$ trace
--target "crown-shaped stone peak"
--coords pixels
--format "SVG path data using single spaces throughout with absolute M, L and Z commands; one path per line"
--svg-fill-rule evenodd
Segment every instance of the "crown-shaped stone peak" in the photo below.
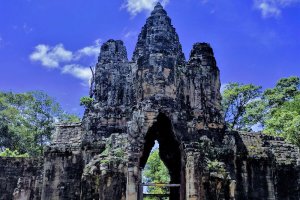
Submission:
M 157 2 L 155 8 L 154 6 L 154 10 L 157 9 L 163 9 L 163 7 L 160 2 Z
M 151 11 L 151 15 L 154 15 L 158 13 L 163 14 L 167 14 L 160 2 L 157 2 L 157 3 L 152 12 Z

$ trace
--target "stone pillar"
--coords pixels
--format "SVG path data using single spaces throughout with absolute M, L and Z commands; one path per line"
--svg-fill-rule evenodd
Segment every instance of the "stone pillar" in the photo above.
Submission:
M 229 186 L 229 194 L 230 200 L 235 200 L 236 198 L 235 199 L 236 195 L 236 181 L 235 180 L 231 180 Z
M 32 194 L 31 193 L 32 183 L 32 178 L 28 177 L 20 177 L 18 180 L 17 188 L 15 190 L 13 194 L 13 200 L 29 200 Z
M 201 174 L 200 170 L 201 170 L 198 165 L 199 159 L 199 153 L 197 152 L 190 151 L 186 152 L 186 163 L 185 168 L 186 186 L 185 184 L 186 190 L 186 200 L 198 200 L 202 199 L 201 196 Z
M 139 175 L 139 170 L 137 166 L 128 166 L 127 180 L 126 195 L 126 200 L 138 200 L 138 193 Z

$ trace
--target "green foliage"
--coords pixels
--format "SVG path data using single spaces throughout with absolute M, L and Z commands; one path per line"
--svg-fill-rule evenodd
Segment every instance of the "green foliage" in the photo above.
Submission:
M 100 163 L 103 164 L 108 164 L 109 162 L 109 160 L 105 159 L 103 160 L 101 160 Z
M 44 146 L 49 143 L 51 135 L 54 129 L 54 123 L 56 122 L 63 121 L 69 118 L 74 118 L 63 112 L 59 104 L 52 98 L 45 93 L 40 91 L 29 92 L 17 94 L 10 92 L 0 92 L 0 148 L 3 152 L 7 148 L 13 151 L 17 151 L 21 154 L 27 153 L 31 156 L 37 156 L 42 154 Z
M 210 159 L 207 163 L 207 167 L 210 172 L 215 172 L 220 173 L 224 175 L 226 172 L 226 171 L 223 164 L 216 160 L 210 161 Z
M 230 84 L 226 85 L 225 89 L 222 94 L 223 100 L 222 98 L 222 103 L 223 109 L 225 116 L 225 120 L 229 129 L 241 130 L 245 129 L 249 129 L 250 124 L 248 120 L 247 122 L 244 116 L 250 103 L 256 100 L 256 98 L 260 97 L 261 93 L 261 87 L 250 84 L 244 85 L 245 84 L 233 83 L 228 83 Z
M 8 148 L 7 147 L 4 151 L 0 152 L 0 157 L 24 157 L 22 158 L 27 157 L 29 157 L 29 154 L 28 153 L 22 154 L 20 153 L 16 150 L 12 151 Z
M 264 116 L 261 121 L 264 128 L 263 132 L 270 135 L 279 136 L 283 137 L 289 141 L 299 146 L 300 146 L 300 89 L 300 81 L 299 77 L 291 77 L 287 78 L 283 78 L 279 80 L 274 88 L 265 90 L 263 94 L 262 100 L 265 105 L 265 112 Z
M 300 146 L 300 95 L 298 95 L 291 99 L 281 104 L 281 106 L 273 107 L 272 108 L 269 115 L 266 117 L 265 124 L 265 128 L 263 132 L 267 134 L 284 137 L 284 138 L 293 143 L 299 146 Z
M 114 153 L 116 157 L 123 158 L 125 156 L 125 152 L 120 148 L 116 149 Z
M 151 153 L 148 159 L 147 163 L 143 172 L 143 176 L 144 182 L 159 183 L 169 183 L 170 181 L 170 179 L 168 170 L 161 159 L 160 158 L 158 149 L 157 149 L 152 152 Z M 148 193 L 161 194 L 166 194 L 168 190 L 166 188 L 160 187 L 148 187 L 147 190 Z
M 7 148 L 12 150 L 16 150 L 22 153 L 26 153 L 28 148 L 33 141 L 33 138 L 29 136 L 31 135 L 30 122 L 28 112 L 28 107 L 30 107 L 30 103 L 33 99 L 32 95 L 26 94 L 14 94 L 10 92 L 6 93 L 0 93 L 0 132 L 1 130 L 0 139 L 0 147 L 3 152 Z
M 81 120 L 77 115 L 64 113 L 62 116 L 61 122 L 66 123 L 77 123 L 81 122 Z
M 260 91 L 260 87 L 252 85 L 244 85 L 236 83 L 232 83 L 228 85 L 223 93 L 223 101 L 222 103 L 225 115 L 225 120 L 229 128 L 240 130 L 249 130 L 254 125 L 260 125 L 264 133 L 271 135 L 282 137 L 296 145 L 300 146 L 300 78 L 293 76 L 288 78 L 283 78 L 278 81 L 274 88 L 266 89 L 262 94 Z
M 35 91 L 29 93 L 33 98 L 33 100 L 29 102 L 30 106 L 27 113 L 28 113 L 28 117 L 31 128 L 33 131 L 34 142 L 39 145 L 36 147 L 38 147 L 41 155 L 43 152 L 43 148 L 45 144 L 49 143 L 51 135 L 54 129 L 54 124 L 57 118 L 59 120 L 63 117 L 63 112 L 59 104 L 52 98 L 45 93 L 40 91 Z
M 100 154 L 108 156 L 109 154 L 109 148 L 105 148 L 105 150 Z
M 291 101 L 293 101 L 295 96 L 296 96 L 300 93 L 299 88 L 300 84 L 300 80 L 299 77 L 292 76 L 288 78 L 283 78 L 279 80 L 274 88 L 265 90 L 264 94 L 263 95 L 264 100 L 266 101 L 269 108 L 277 108 L 281 106 L 286 102 Z
M 82 97 L 80 100 L 80 105 L 85 107 L 86 108 L 90 108 L 94 100 L 93 98 L 85 96 L 86 97 Z

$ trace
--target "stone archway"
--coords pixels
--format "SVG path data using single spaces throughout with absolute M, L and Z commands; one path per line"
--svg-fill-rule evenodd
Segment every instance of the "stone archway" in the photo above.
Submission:
M 156 141 L 158 141 L 159 145 L 159 155 L 161 159 L 169 170 L 170 180 L 170 184 L 179 184 L 183 185 L 182 158 L 181 154 L 180 145 L 174 133 L 172 128 L 172 124 L 169 118 L 164 114 L 160 113 L 157 117 L 156 121 L 149 129 L 145 137 L 144 149 L 143 150 L 142 155 L 140 159 L 140 168 L 144 168 L 151 151 Z M 179 200 L 184 196 L 182 188 L 176 187 L 170 187 L 170 200 Z

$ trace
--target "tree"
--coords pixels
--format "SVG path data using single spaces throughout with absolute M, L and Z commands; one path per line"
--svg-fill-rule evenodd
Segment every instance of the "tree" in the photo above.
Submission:
M 14 94 L 9 92 L 7 93 L 0 93 L 0 133 L 0 147 L 2 151 L 6 148 L 10 148 L 10 149 L 19 151 L 20 152 L 25 153 L 28 148 L 31 138 L 29 137 L 30 131 L 28 127 L 28 123 L 25 117 L 24 117 L 28 106 L 27 102 L 30 100 L 30 96 L 26 94 Z
M 159 153 L 159 149 L 155 149 L 155 150 L 151 152 L 144 170 L 143 176 L 144 182 L 159 183 L 169 183 L 170 181 L 169 173 L 168 170 L 161 159 L 160 158 Z M 159 194 L 166 194 L 168 190 L 166 189 L 168 188 L 158 187 L 148 187 L 147 190 L 148 193 Z
M 33 91 L 28 93 L 32 98 L 32 99 L 29 103 L 28 109 L 26 113 L 26 117 L 29 122 L 34 135 L 34 141 L 37 147 L 40 152 L 40 156 L 43 152 L 43 149 L 46 144 L 49 144 L 51 137 L 52 133 L 54 130 L 54 124 L 57 122 L 70 122 L 74 120 L 79 120 L 74 115 L 70 115 L 64 112 L 58 102 L 54 101 L 56 100 L 45 93 L 41 91 Z
M 270 109 L 274 108 L 278 108 L 286 102 L 291 101 L 300 93 L 299 89 L 300 85 L 300 81 L 299 77 L 292 76 L 288 78 L 283 78 L 278 81 L 273 89 L 267 89 L 263 94 L 263 98 L 267 103 L 267 107 Z
M 252 84 L 246 84 L 246 85 L 238 83 L 229 83 L 225 88 L 222 94 L 222 103 L 224 114 L 225 120 L 228 128 L 231 129 L 240 130 L 249 129 L 252 123 L 244 117 L 247 112 L 247 109 L 250 109 L 261 95 L 261 86 L 256 86 Z
M 225 120 L 229 128 L 240 130 L 249 130 L 254 125 L 260 125 L 263 132 L 270 135 L 282 137 L 296 145 L 300 146 L 300 78 L 294 76 L 280 79 L 273 88 L 267 89 L 261 94 L 260 87 L 251 84 L 245 85 L 234 83 L 227 85 L 223 93 L 223 99 L 222 103 L 225 115 Z
M 268 89 L 264 92 L 262 101 L 264 101 L 266 105 L 265 108 L 266 113 L 262 121 L 264 128 L 263 132 L 270 135 L 279 136 L 283 137 L 294 144 L 300 146 L 300 89 L 300 81 L 299 77 L 292 77 L 280 79 L 276 85 L 273 89 Z
M 280 109 L 277 109 L 272 115 L 272 116 L 267 119 L 265 123 L 265 129 L 262 131 L 267 134 L 276 136 L 280 136 L 291 142 L 296 145 L 300 146 L 300 110 L 298 107 L 297 110 L 291 110 L 285 106 Z M 300 101 L 298 100 L 297 105 Z
M 17 151 L 21 154 L 27 153 L 31 156 L 37 156 L 42 154 L 44 145 L 49 143 L 51 135 L 54 129 L 54 123 L 61 121 L 80 121 L 74 115 L 70 115 L 64 112 L 56 101 L 45 93 L 40 91 L 35 91 L 19 94 L 15 94 L 11 92 L 0 92 L 0 151 L 4 151 L 7 147 L 13 151 Z

